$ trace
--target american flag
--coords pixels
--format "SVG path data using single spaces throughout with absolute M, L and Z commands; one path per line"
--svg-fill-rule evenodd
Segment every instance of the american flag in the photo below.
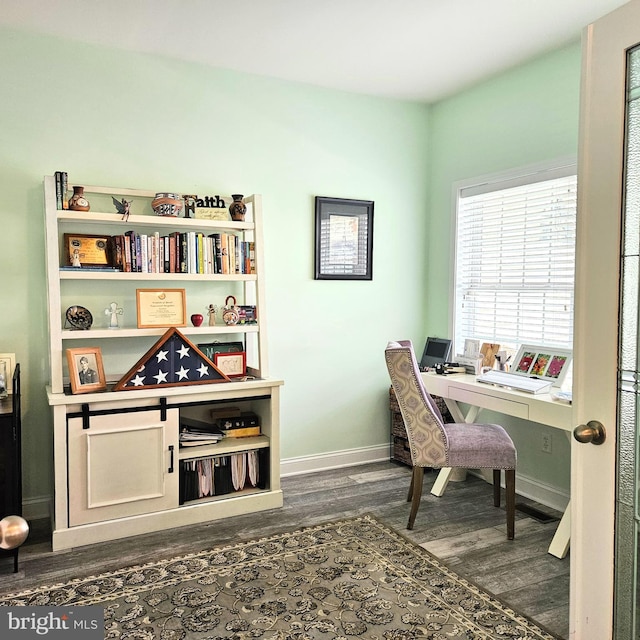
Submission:
M 134 366 L 115 386 L 114 391 L 200 384 L 208 384 L 218 382 L 229 381 L 228 377 L 192 343 L 175 328 L 171 328 L 163 336 Z

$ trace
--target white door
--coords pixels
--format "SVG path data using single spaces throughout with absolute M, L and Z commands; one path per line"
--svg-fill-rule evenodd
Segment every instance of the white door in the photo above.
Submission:
M 640 0 L 634 0 L 587 28 L 584 40 L 578 178 L 578 217 L 576 275 L 576 318 L 574 348 L 574 423 L 581 426 L 595 420 L 605 426 L 606 440 L 602 445 L 572 441 L 571 621 L 569 637 L 573 640 L 629 640 L 638 636 L 635 627 L 635 579 L 637 563 L 636 452 L 638 416 L 638 326 L 640 214 L 640 99 L 627 89 L 635 84 L 640 93 L 640 49 L 633 51 L 640 41 Z

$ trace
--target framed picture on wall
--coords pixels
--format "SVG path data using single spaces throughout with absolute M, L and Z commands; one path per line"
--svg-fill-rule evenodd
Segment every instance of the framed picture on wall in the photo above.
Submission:
M 362 280 L 372 280 L 373 220 L 374 201 L 324 197 L 315 197 L 315 279 Z

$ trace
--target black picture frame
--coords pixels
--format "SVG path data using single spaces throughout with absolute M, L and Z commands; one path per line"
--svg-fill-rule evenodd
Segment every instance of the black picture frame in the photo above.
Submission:
M 373 222 L 374 202 L 369 200 L 346 199 L 316 196 L 315 201 L 315 280 L 372 280 Z

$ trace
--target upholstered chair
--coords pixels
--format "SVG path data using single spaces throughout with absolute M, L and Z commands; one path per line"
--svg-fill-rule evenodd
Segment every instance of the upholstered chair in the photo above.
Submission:
M 411 341 L 404 340 L 387 344 L 385 357 L 392 384 L 406 428 L 413 468 L 408 498 L 412 505 L 407 528 L 412 530 L 420 503 L 425 467 L 438 468 L 493 469 L 494 505 L 500 507 L 501 471 L 505 470 L 507 526 L 507 538 L 512 541 L 515 530 L 515 484 L 516 450 L 513 441 L 501 426 L 493 424 L 459 423 L 445 423 L 436 404 L 424 387 Z

